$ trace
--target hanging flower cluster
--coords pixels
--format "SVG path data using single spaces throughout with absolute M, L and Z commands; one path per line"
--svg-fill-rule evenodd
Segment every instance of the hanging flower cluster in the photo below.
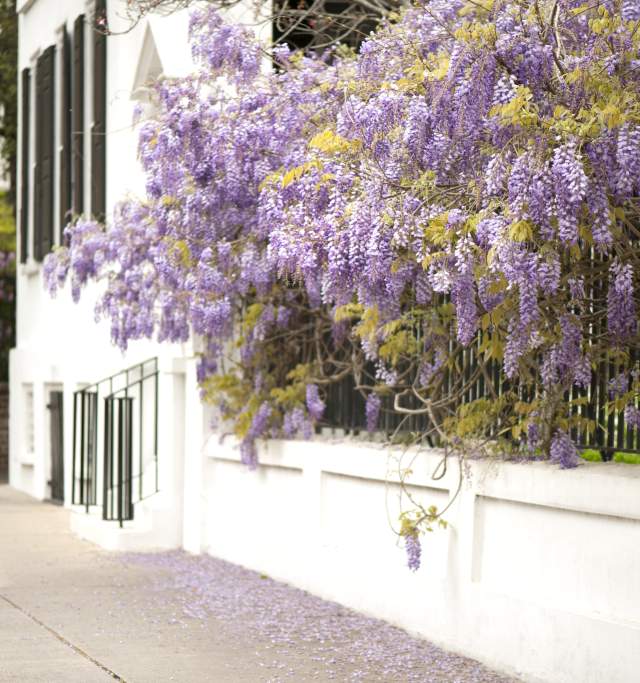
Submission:
M 589 408 L 597 391 L 596 370 L 613 367 L 625 391 L 614 394 L 615 408 L 637 423 L 638 378 L 633 352 L 639 340 L 637 319 L 640 221 L 640 16 L 635 3 L 616 0 L 584 4 L 578 1 L 432 0 L 419 3 L 380 27 L 356 52 L 338 49 L 319 57 L 276 49 L 276 69 L 266 68 L 252 33 L 226 24 L 213 12 L 195 12 L 192 21 L 193 51 L 202 68 L 190 78 L 158 84 L 159 116 L 142 124 L 139 153 L 147 178 L 147 198 L 122 202 L 106 229 L 84 218 L 66 229 L 70 246 L 47 258 L 46 275 L 52 291 L 70 274 L 75 295 L 88 278 L 104 277 L 108 283 L 97 309 L 111 320 L 113 340 L 123 348 L 133 339 L 155 335 L 161 340 L 182 341 L 192 333 L 205 339 L 199 374 L 204 394 L 235 427 L 246 464 L 256 465 L 255 439 L 279 434 L 308 436 L 325 413 L 327 386 L 350 376 L 366 398 L 366 427 L 375 431 L 382 409 L 425 417 L 421 438 L 476 452 L 496 449 L 551 458 L 565 467 L 576 465 L 575 435 L 588 435 L 597 426 Z

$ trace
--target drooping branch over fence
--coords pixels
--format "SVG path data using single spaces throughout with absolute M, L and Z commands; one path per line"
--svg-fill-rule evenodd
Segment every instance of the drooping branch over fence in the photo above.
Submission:
M 276 44 L 285 42 L 298 48 L 309 50 L 323 50 L 331 46 L 341 44 L 357 47 L 379 23 L 404 4 L 398 0 L 253 0 L 252 4 L 243 0 L 208 0 L 208 4 L 217 11 L 225 11 L 241 5 L 248 21 L 253 9 L 253 19 L 256 24 L 273 24 L 273 39 Z M 170 14 L 196 5 L 195 0 L 131 0 L 120 11 L 126 21 L 129 30 L 151 13 Z
M 375 429 L 385 409 L 399 416 L 417 441 L 431 441 L 467 454 L 511 453 L 521 457 L 550 457 L 567 468 L 577 463 L 576 443 L 635 446 L 640 425 L 637 306 L 640 169 L 640 13 L 631 2 L 473 2 L 433 0 L 389 18 L 358 50 L 332 50 L 330 59 L 275 47 L 276 71 L 264 73 L 261 48 L 247 29 L 225 24 L 216 12 L 195 12 L 192 22 L 193 50 L 203 68 L 190 79 L 159 83 L 160 116 L 141 127 L 140 156 L 147 175 L 147 199 L 120 204 L 108 229 L 84 219 L 68 230 L 70 246 L 46 262 L 49 284 L 54 290 L 70 273 L 75 295 L 89 278 L 107 276 L 108 286 L 98 311 L 112 320 L 113 341 L 124 347 L 130 339 L 156 334 L 160 340 L 184 340 L 192 331 L 206 339 L 199 373 L 205 395 L 235 427 L 246 463 L 255 464 L 255 439 L 273 434 L 308 434 L 327 413 L 327 399 L 347 381 L 362 398 L 368 428 Z

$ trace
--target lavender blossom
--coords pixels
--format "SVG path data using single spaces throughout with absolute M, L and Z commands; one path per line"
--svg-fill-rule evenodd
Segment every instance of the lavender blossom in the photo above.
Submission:
M 568 435 L 563 431 L 557 430 L 552 440 L 551 446 L 550 459 L 554 463 L 559 464 L 562 469 L 574 468 L 581 462 L 576 448 Z
M 247 438 L 242 441 L 240 445 L 241 461 L 242 463 L 252 470 L 257 468 L 258 463 L 258 459 L 255 441 Z
M 405 535 L 405 548 L 407 555 L 407 565 L 411 571 L 416 571 L 419 569 L 421 562 L 421 556 L 422 550 L 420 541 L 417 532 Z
M 255 440 L 267 432 L 269 418 L 271 417 L 272 409 L 270 405 L 266 402 L 263 402 L 258 409 L 253 417 L 248 433 L 248 438 Z
M 379 395 L 373 392 L 372 392 L 367 395 L 365 408 L 367 431 L 370 433 L 374 432 L 377 428 L 382 401 Z
M 318 421 L 322 419 L 325 409 L 325 404 L 320 398 L 317 385 L 313 384 L 309 384 L 306 388 L 306 403 L 309 414 L 314 420 Z
M 629 389 L 629 376 L 625 373 L 621 373 L 609 380 L 608 386 L 608 390 L 610 398 L 616 398 L 626 393 Z
M 566 243 L 575 243 L 577 239 L 578 215 L 582 203 L 586 196 L 588 187 L 588 179 L 585 173 L 582 161 L 578 156 L 576 146 L 573 141 L 563 146 L 557 148 L 554 155 L 552 168 L 556 185 L 556 195 L 560 240 Z
M 431 0 L 426 8 L 419 3 L 367 38 L 358 54 L 335 53 L 330 60 L 276 48 L 277 71 L 263 68 L 262 48 L 249 30 L 226 22 L 212 8 L 195 12 L 191 22 L 192 46 L 199 70 L 184 79 L 164 79 L 157 84 L 158 116 L 140 124 L 139 155 L 146 178 L 146 198 L 122 201 L 104 227 L 82 216 L 65 230 L 66 245 L 45 261 L 44 278 L 52 293 L 69 280 L 74 299 L 91 279 L 104 282 L 95 312 L 110 322 L 113 341 L 123 349 L 134 339 L 154 337 L 163 342 L 183 342 L 194 332 L 205 340 L 197 374 L 207 398 L 213 375 L 226 369 L 222 351 L 240 361 L 221 379 L 218 403 L 225 419 L 237 420 L 249 404 L 258 407 L 242 445 L 244 461 L 255 465 L 255 439 L 269 435 L 310 436 L 325 410 L 317 387 L 307 386 L 304 402 L 283 405 L 273 397 L 297 364 L 315 326 L 322 342 L 319 362 L 353 358 L 355 368 L 369 362 L 392 396 L 406 387 L 402 364 L 381 353 L 386 326 L 402 321 L 403 329 L 417 330 L 408 364 L 417 370 L 417 391 L 439 387 L 459 342 L 489 355 L 509 379 L 525 369 L 545 413 L 546 388 L 565 390 L 590 383 L 591 365 L 601 363 L 611 343 L 624 351 L 637 334 L 635 277 L 626 226 L 637 222 L 637 198 L 640 191 L 640 130 L 630 105 L 640 88 L 633 32 L 634 2 L 624 2 L 615 35 L 608 44 L 590 20 L 591 10 L 574 14 L 574 2 L 557 4 L 557 32 L 542 32 L 529 3 L 495 3 L 487 10 L 456 1 Z M 603 301 L 601 266 L 612 255 L 607 298 L 608 339 L 599 340 Z M 469 45 L 467 23 L 489 29 L 495 40 Z M 380 396 L 367 399 L 367 426 L 378 422 Z M 583 125 L 581 116 L 590 108 L 603 114 L 593 126 Z M 557 84 L 557 70 L 580 76 Z M 354 315 L 335 315 L 351 305 Z
M 625 406 L 624 415 L 624 419 L 625 423 L 628 427 L 633 428 L 640 430 L 640 411 L 637 407 L 632 405 Z
M 618 260 L 610 266 L 610 276 L 607 303 L 607 315 L 608 329 L 614 341 L 619 344 L 633 336 L 637 330 L 636 307 L 635 309 L 634 294 L 633 271 L 631 264 L 623 264 Z

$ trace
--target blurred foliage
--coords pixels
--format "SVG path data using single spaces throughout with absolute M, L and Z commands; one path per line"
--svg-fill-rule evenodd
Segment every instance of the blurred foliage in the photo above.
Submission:
M 592 462 L 602 462 L 602 456 L 599 450 L 593 449 L 585 449 L 579 454 L 584 460 Z
M 8 381 L 9 359 L 9 351 L 15 344 L 15 222 L 12 205 L 10 203 L 7 193 L 0 193 L 0 382 Z
M 614 462 L 630 464 L 640 464 L 640 455 L 632 453 L 624 452 L 619 451 L 619 452 L 614 453 L 613 458 Z
M 0 0 L 0 108 L 3 112 L 0 121 L 0 137 L 2 141 L 0 152 L 7 166 L 10 178 L 10 190 L 8 194 L 8 199 L 14 213 L 15 211 L 15 200 L 17 149 L 17 58 L 18 36 L 17 16 L 15 12 L 15 0 Z
M 16 231 L 15 218 L 8 193 L 0 193 L 0 252 L 15 252 L 16 244 Z M 0 270 L 2 270 L 2 265 L 0 265 Z

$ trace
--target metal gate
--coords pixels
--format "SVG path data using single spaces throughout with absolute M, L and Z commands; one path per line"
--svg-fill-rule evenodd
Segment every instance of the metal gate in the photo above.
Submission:
M 54 502 L 64 503 L 64 453 L 63 430 L 63 392 L 59 391 L 51 391 L 49 397 L 49 401 L 48 408 L 50 412 L 51 478 L 49 482 L 50 488 L 50 497 Z
M 103 489 L 103 519 L 121 522 L 134 519 L 133 497 L 133 397 L 110 397 L 105 398 L 105 433 Z
M 103 519 L 123 523 L 134 519 L 135 504 L 158 492 L 158 363 L 155 357 L 75 392 L 74 398 L 73 466 L 72 479 L 72 504 L 83 506 L 87 512 L 101 512 Z

